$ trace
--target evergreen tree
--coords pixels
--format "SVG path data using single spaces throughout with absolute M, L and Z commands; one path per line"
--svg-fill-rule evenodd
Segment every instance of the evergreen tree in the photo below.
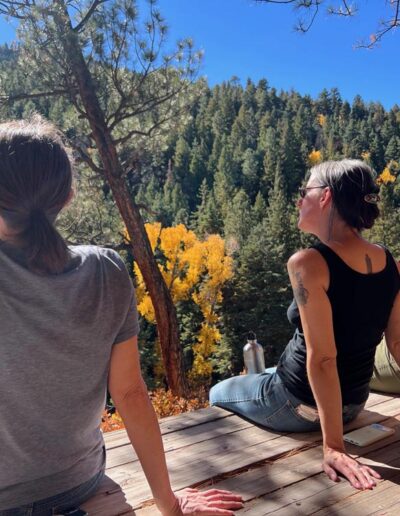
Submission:
M 203 180 L 199 191 L 200 203 L 197 208 L 197 210 L 193 213 L 191 226 L 200 237 L 205 237 L 207 234 L 222 233 L 222 223 L 216 206 L 213 192 L 209 190 L 206 180 Z
M 249 148 L 244 152 L 242 166 L 242 186 L 252 202 L 254 202 L 256 196 L 260 188 L 260 173 L 259 171 L 260 167 L 259 160 L 257 155 L 253 149 Z
M 261 182 L 261 187 L 263 194 L 267 197 L 271 188 L 273 187 L 277 161 L 278 157 L 279 148 L 275 129 L 271 127 L 266 130 L 264 146 L 265 151 L 263 163 L 264 171 Z
M 253 224 L 256 225 L 260 223 L 265 217 L 266 216 L 267 204 L 261 192 L 258 192 L 255 202 L 252 209 L 252 214 Z
M 398 162 L 400 162 L 400 138 L 397 136 L 392 136 L 386 148 L 385 155 L 385 160 L 388 162 L 392 160 L 394 160 Z
M 224 233 L 227 247 L 231 252 L 239 252 L 247 238 L 252 226 L 252 219 L 249 199 L 244 190 L 239 189 L 232 200 L 231 209 L 228 211 L 224 221 Z

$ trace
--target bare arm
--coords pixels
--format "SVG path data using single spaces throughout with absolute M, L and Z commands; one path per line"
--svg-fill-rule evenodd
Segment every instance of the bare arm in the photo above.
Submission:
M 160 512 L 166 516 L 196 515 L 201 516 L 232 516 L 233 512 L 228 509 L 238 509 L 243 506 L 241 497 L 226 491 L 213 489 L 202 492 L 193 489 L 175 496 L 171 488 L 159 425 L 144 382 L 141 374 L 137 342 L 138 338 L 134 337 L 126 341 L 115 345 L 112 351 L 108 383 L 111 396 L 124 422 L 129 437 L 139 459 L 153 494 L 154 499 Z
M 342 405 L 341 391 L 336 361 L 337 352 L 334 335 L 331 305 L 327 293 L 329 282 L 329 273 L 326 263 L 317 251 L 309 249 L 297 253 L 291 257 L 288 263 L 288 270 L 294 294 L 298 305 L 307 348 L 307 373 L 310 384 L 318 409 L 323 437 L 324 462 L 323 466 L 325 471 L 332 480 L 338 480 L 337 472 L 342 473 L 351 483 L 355 487 L 360 489 L 373 487 L 375 483 L 372 477 L 378 478 L 378 474 L 366 466 L 360 464 L 346 454 L 343 438 Z
M 320 417 L 324 443 L 324 447 L 333 447 L 344 451 L 342 415 L 342 403 L 341 392 L 336 364 L 336 347 L 334 339 L 331 307 L 326 292 L 329 276 L 325 263 L 312 249 L 295 254 L 288 262 L 288 270 L 294 294 L 300 313 L 307 349 L 307 372 L 311 387 L 317 404 Z
M 159 509 L 166 514 L 175 506 L 176 498 L 172 491 L 166 465 L 165 456 L 159 426 L 155 413 L 148 395 L 147 388 L 142 378 L 139 361 L 137 342 L 137 336 L 114 346 L 111 358 L 109 377 L 109 390 L 114 403 L 123 420 L 131 442 L 137 454 L 152 491 L 154 498 Z
M 385 335 L 386 343 L 391 354 L 394 358 L 397 364 L 400 366 L 400 291 L 396 297 L 391 311 L 387 327 L 385 331 Z M 400 264 L 397 264 L 399 271 L 400 273 Z

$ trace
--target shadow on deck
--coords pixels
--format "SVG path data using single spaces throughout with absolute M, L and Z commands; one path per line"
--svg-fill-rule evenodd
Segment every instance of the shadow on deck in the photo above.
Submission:
M 257 516 L 272 514 L 278 516 L 307 515 L 314 514 L 320 516 L 353 515 L 399 515 L 400 481 L 400 397 L 372 393 L 368 401 L 366 408 L 355 421 L 346 427 L 346 431 L 377 422 L 397 428 L 392 436 L 367 447 L 361 448 L 349 445 L 348 451 L 374 467 L 383 477 L 373 491 L 357 492 L 346 482 L 333 483 L 321 471 L 321 436 L 319 432 L 304 434 L 277 434 L 257 427 L 248 422 L 217 408 L 209 408 L 164 419 L 160 422 L 173 489 L 178 490 L 188 487 L 208 488 L 209 486 L 236 491 L 242 495 L 245 501 L 245 507 L 236 513 Z M 83 506 L 91 516 L 107 516 L 130 515 L 147 516 L 159 514 L 151 500 L 151 493 L 137 458 L 123 429 L 105 435 L 107 454 L 107 475 L 97 495 Z

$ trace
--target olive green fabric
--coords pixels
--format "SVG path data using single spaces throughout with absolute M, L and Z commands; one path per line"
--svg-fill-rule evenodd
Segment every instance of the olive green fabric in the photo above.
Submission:
M 370 388 L 373 390 L 384 392 L 400 394 L 400 368 L 391 354 L 386 344 L 385 338 L 377 347 L 376 351 L 374 367 L 374 372 L 370 384 Z

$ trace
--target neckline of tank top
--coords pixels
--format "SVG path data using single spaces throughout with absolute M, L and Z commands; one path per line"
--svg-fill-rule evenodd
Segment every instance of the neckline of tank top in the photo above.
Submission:
M 384 273 L 388 270 L 389 266 L 389 251 L 384 246 L 380 246 L 385 252 L 386 262 L 384 268 L 378 271 L 370 273 L 363 273 L 358 271 L 354 269 L 349 265 L 331 248 L 327 245 L 321 242 L 317 246 L 319 245 L 325 248 L 340 262 L 349 270 L 354 273 L 362 277 L 369 278 L 375 277 L 380 275 Z

